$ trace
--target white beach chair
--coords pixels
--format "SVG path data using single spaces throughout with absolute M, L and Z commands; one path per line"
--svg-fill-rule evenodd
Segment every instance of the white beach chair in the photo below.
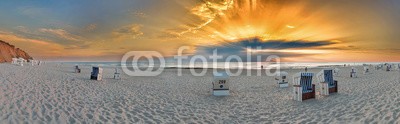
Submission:
M 400 70 L 400 64 L 397 65 L 399 72 Z
M 350 77 L 352 78 L 356 78 L 357 76 L 357 68 L 356 70 L 353 66 L 350 73 Z
M 24 65 L 25 60 L 22 58 L 18 58 L 17 63 L 17 65 L 21 66 L 25 66 Z
M 120 74 L 121 73 L 119 73 L 117 68 L 115 68 L 114 79 L 120 80 L 121 79 Z
M 102 75 L 103 69 L 99 67 L 92 67 L 91 78 L 90 79 L 94 80 L 98 80 L 98 81 L 102 80 Z
M 386 66 L 386 71 L 391 71 L 392 67 L 393 66 L 389 64 L 387 65 Z
M 383 65 L 381 64 L 379 64 L 375 66 L 376 70 L 381 70 L 383 67 Z
M 314 75 L 313 73 L 301 72 L 296 74 L 295 74 L 293 78 L 293 84 L 294 82 L 293 89 L 293 99 L 297 101 L 301 101 L 309 99 L 315 98 L 315 86 L 312 82 L 313 76 Z
M 18 63 L 18 59 L 16 58 L 12 58 L 12 64 L 17 65 Z
M 333 70 L 334 76 L 339 76 L 340 69 L 339 68 L 336 68 Z
M 30 59 L 29 62 L 30 60 L 31 66 L 35 66 L 37 62 L 38 61 L 34 60 Z
M 227 73 L 219 73 L 218 75 L 214 74 L 214 79 L 212 83 L 213 87 L 212 90 L 212 94 L 215 96 L 226 96 L 230 95 L 229 90 L 229 77 Z
M 325 70 L 321 70 L 317 75 L 317 77 L 320 83 L 320 91 L 321 95 L 330 95 L 328 94 L 332 93 L 338 92 L 338 83 L 333 77 L 333 70 L 331 69 L 323 69 Z
M 81 73 L 81 70 L 78 65 L 75 65 L 74 72 L 77 73 Z
M 287 79 L 288 73 L 286 72 L 281 72 L 277 74 L 275 78 L 276 81 L 277 79 L 277 83 L 280 88 L 290 87 L 289 86 Z
M 365 66 L 364 65 L 364 69 L 363 73 L 365 74 L 369 74 L 370 72 L 369 67 Z

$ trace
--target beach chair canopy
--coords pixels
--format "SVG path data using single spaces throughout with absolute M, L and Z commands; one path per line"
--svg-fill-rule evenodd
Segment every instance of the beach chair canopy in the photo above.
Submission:
M 97 75 L 103 72 L 100 71 L 102 71 L 100 67 L 92 67 L 92 75 Z

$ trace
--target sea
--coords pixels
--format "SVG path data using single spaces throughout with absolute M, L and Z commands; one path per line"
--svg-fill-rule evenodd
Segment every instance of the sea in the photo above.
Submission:
M 148 62 L 132 62 L 128 63 L 120 62 L 59 62 L 61 63 L 78 65 L 87 66 L 113 67 L 137 67 L 141 68 L 156 67 L 162 67 L 167 69 L 180 68 L 209 68 L 228 69 L 226 68 L 233 69 L 264 69 L 275 68 L 279 67 L 282 69 L 287 69 L 306 68 L 304 67 L 310 68 L 333 67 L 355 66 L 372 65 L 384 64 L 386 63 L 378 62 L 283 62 L 279 63 L 267 62 L 241 62 L 243 63 L 235 62 L 198 62 L 188 63 L 190 62 L 178 64 L 177 62 L 166 62 L 163 64 L 157 63 L 151 64 Z M 394 62 L 386 62 L 389 64 L 399 64 Z

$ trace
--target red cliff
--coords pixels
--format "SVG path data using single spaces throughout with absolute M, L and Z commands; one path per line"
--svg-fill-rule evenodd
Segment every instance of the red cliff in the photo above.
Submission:
M 29 54 L 22 50 L 18 48 L 15 48 L 15 46 L 11 45 L 8 43 L 4 41 L 1 41 L 0 39 L 0 63 L 9 62 L 13 61 L 12 60 L 12 58 L 19 58 L 19 57 L 23 58 L 27 60 L 32 59 L 32 58 Z

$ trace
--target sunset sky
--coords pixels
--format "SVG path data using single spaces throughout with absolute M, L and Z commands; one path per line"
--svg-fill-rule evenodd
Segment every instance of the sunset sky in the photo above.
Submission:
M 28 52 L 33 58 L 54 61 L 119 61 L 123 54 L 129 51 L 157 51 L 166 56 L 175 56 L 180 46 L 190 46 L 190 50 L 184 52 L 189 55 L 208 54 L 216 47 L 222 54 L 227 55 L 233 54 L 240 55 L 250 47 L 252 49 L 258 47 L 263 48 L 254 53 L 262 55 L 279 55 L 284 61 L 301 62 L 400 62 L 400 0 L 394 0 L 67 0 L 63 1 L 47 0 L 2 0 L 0 4 L 0 39 L 8 42 Z

